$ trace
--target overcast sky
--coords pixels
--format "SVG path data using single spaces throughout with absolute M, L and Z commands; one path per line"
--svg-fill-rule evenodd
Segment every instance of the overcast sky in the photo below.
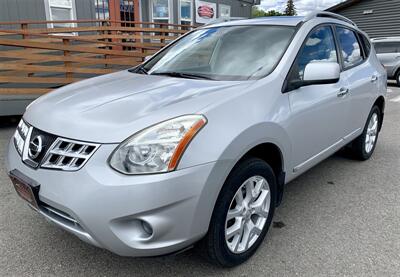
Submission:
M 344 0 L 294 0 L 295 6 L 298 14 L 301 15 L 307 14 L 309 12 L 315 10 L 323 10 L 336 4 L 343 1 Z M 261 0 L 261 5 L 260 5 L 263 9 L 268 10 L 274 9 L 282 12 L 284 11 L 286 6 L 287 0 Z

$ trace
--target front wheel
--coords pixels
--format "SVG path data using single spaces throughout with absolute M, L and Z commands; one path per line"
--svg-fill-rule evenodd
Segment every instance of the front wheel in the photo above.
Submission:
M 353 141 L 352 145 L 352 149 L 353 155 L 356 159 L 361 160 L 365 160 L 369 159 L 372 155 L 375 149 L 378 138 L 380 126 L 381 126 L 382 116 L 380 109 L 376 106 L 374 106 L 370 113 L 362 134 L 358 138 Z
M 269 165 L 262 160 L 254 158 L 250 158 L 245 160 L 235 167 L 224 184 L 216 203 L 208 232 L 202 243 L 210 261 L 224 267 L 230 267 L 238 265 L 250 258 L 256 251 L 262 242 L 269 228 L 274 213 L 276 200 L 276 180 L 273 171 Z

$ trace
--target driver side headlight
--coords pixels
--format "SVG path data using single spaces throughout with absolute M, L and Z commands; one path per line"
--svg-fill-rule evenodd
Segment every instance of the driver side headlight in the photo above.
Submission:
M 112 154 L 109 161 L 111 167 L 120 172 L 126 174 L 140 174 L 159 173 L 172 171 L 176 169 L 177 165 L 187 146 L 193 138 L 198 132 L 207 122 L 206 118 L 201 115 L 184 115 L 152 126 L 137 133 L 122 143 Z

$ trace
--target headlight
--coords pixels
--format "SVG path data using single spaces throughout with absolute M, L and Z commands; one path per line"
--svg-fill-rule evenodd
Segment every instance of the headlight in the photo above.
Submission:
M 171 171 L 175 169 L 179 161 L 187 146 L 200 129 L 205 125 L 207 121 L 205 117 L 201 115 L 186 115 L 163 122 L 143 130 L 124 141 L 112 154 L 109 162 L 111 167 L 120 172 L 126 174 L 139 174 L 158 173 Z

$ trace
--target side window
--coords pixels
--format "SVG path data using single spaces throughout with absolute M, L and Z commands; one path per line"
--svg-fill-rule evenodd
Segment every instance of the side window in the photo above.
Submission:
M 376 52 L 379 54 L 394 53 L 399 53 L 400 51 L 400 43 L 392 42 L 378 42 L 374 44 Z
M 367 56 L 368 58 L 371 50 L 371 46 L 370 42 L 368 38 L 362 34 L 359 33 L 359 38 L 360 36 L 363 47 L 366 58 Z
M 349 68 L 354 66 L 362 62 L 364 58 L 363 58 L 360 45 L 356 35 L 352 30 L 346 28 L 340 27 L 336 27 L 339 41 L 341 47 L 344 65 L 344 69 Z
M 306 65 L 313 62 L 324 61 L 338 62 L 337 53 L 334 39 L 333 34 L 331 27 L 327 26 L 321 26 L 313 31 L 308 37 L 305 42 L 302 49 L 293 66 L 290 75 L 290 80 L 297 80 L 302 81 Z

